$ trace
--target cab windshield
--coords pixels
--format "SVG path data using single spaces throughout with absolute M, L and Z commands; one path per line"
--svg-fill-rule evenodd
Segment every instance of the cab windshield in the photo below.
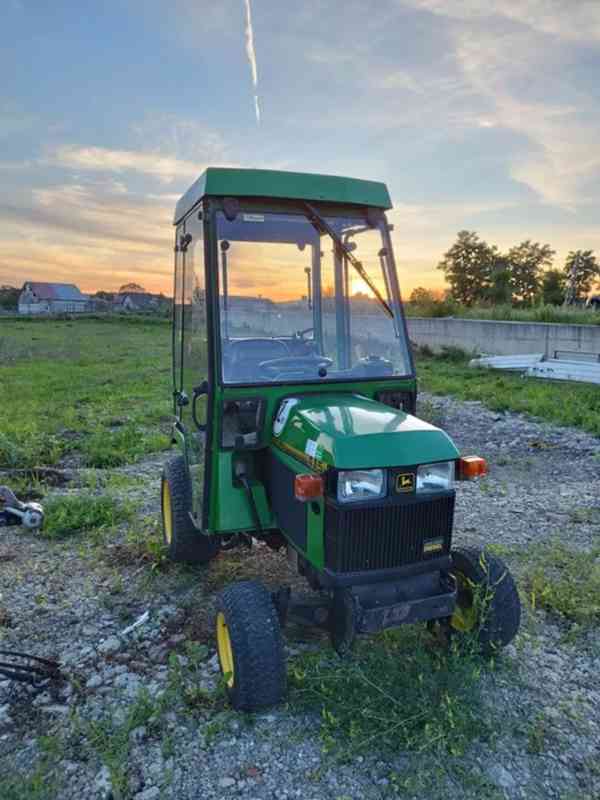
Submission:
M 223 382 L 227 384 L 250 384 L 367 379 L 409 375 L 412 371 L 388 229 L 383 213 L 368 223 L 364 218 L 325 215 L 241 212 L 229 220 L 223 212 L 217 212 L 220 326 Z

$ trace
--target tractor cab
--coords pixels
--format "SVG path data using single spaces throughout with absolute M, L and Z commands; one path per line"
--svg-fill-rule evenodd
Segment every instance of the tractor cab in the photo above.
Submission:
M 328 630 L 336 650 L 344 653 L 357 633 L 372 632 L 405 622 L 441 620 L 461 630 L 475 626 L 474 599 L 468 583 L 479 568 L 470 556 L 452 555 L 451 546 L 456 478 L 475 477 L 485 472 L 483 459 L 463 458 L 445 432 L 415 417 L 416 381 L 399 288 L 387 212 L 392 204 L 385 184 L 339 177 L 274 171 L 209 168 L 178 201 L 175 214 L 175 264 L 173 318 L 173 437 L 181 452 L 165 466 L 161 490 L 164 540 L 172 559 L 205 563 L 232 545 L 261 541 L 273 548 L 286 547 L 290 562 L 319 595 L 308 600 L 292 599 L 287 586 L 273 593 L 254 583 L 235 584 L 223 591 L 216 622 L 218 653 L 234 706 L 255 709 L 281 700 L 284 674 L 280 631 L 290 614 Z M 254 645 L 238 631 L 261 620 L 261 641 Z M 495 643 L 510 641 L 517 628 L 495 633 Z

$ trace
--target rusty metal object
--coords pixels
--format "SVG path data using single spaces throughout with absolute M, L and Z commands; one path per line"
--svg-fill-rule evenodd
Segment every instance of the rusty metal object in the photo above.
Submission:
M 60 664 L 54 660 L 39 657 L 18 651 L 0 650 L 0 659 L 6 659 L 0 661 L 0 676 L 10 679 L 31 684 L 36 684 L 44 680 L 57 680 L 61 677 Z

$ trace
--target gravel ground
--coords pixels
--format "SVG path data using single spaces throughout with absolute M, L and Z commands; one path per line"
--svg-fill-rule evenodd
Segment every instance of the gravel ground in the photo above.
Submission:
M 560 622 L 540 612 L 526 613 L 519 637 L 503 654 L 504 669 L 494 676 L 484 676 L 486 701 L 498 724 L 492 741 L 475 740 L 464 755 L 433 759 L 422 752 L 404 752 L 385 758 L 374 749 L 341 764 L 322 752 L 318 715 L 294 715 L 284 707 L 247 719 L 210 700 L 218 675 L 209 621 L 215 590 L 234 577 L 260 576 L 268 583 L 289 580 L 285 558 L 258 545 L 251 553 L 225 552 L 208 568 L 189 570 L 152 563 L 117 546 L 128 533 L 121 529 L 108 547 L 86 537 L 55 543 L 14 528 L 0 530 L 0 645 L 60 659 L 67 679 L 60 685 L 32 689 L 0 681 L 0 776 L 33 774 L 45 752 L 46 776 L 37 787 L 24 783 L 16 798 L 135 798 L 141 800 L 239 797 L 254 800 L 433 797 L 546 798 L 593 800 L 600 798 L 600 636 L 594 630 L 570 642 Z M 509 567 L 519 576 L 521 565 L 509 548 L 559 538 L 574 548 L 588 549 L 600 532 L 600 440 L 579 431 L 541 424 L 518 415 L 492 413 L 477 403 L 463 403 L 446 398 L 423 397 L 422 413 L 445 428 L 464 452 L 486 456 L 492 469 L 487 481 L 459 484 L 454 543 L 505 545 Z M 114 491 L 134 501 L 138 514 L 135 521 L 151 536 L 158 536 L 158 477 L 165 454 L 112 472 L 130 479 Z M 146 702 L 163 708 L 137 727 L 127 719 L 144 689 Z M 290 655 L 324 646 L 320 636 L 287 638 Z M 193 714 L 185 713 L 176 697 L 192 685 L 203 690 Z M 127 635 L 121 631 L 148 609 L 149 620 Z M 56 794 L 51 785 L 56 777 L 62 784 Z M 188 651 L 188 642 L 197 642 L 200 650 Z M 82 491 L 78 487 L 51 492 Z

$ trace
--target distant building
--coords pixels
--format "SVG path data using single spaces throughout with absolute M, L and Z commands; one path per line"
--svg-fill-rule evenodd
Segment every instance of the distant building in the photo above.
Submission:
M 25 282 L 18 301 L 18 310 L 20 314 L 29 315 L 67 313 L 81 313 L 88 310 L 88 297 L 80 292 L 78 287 L 72 284 L 31 282 Z
M 134 292 L 116 294 L 113 301 L 113 310 L 143 313 L 158 313 L 167 310 L 170 305 L 169 299 L 162 295 L 157 295 L 149 293 Z

